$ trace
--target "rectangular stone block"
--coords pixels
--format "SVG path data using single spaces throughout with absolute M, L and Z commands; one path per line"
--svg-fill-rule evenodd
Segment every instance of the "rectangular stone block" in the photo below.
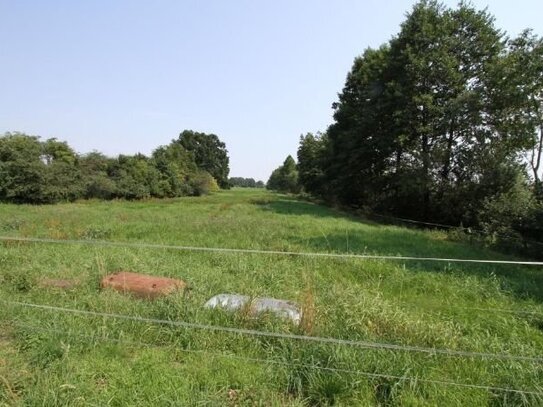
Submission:
M 131 294 L 138 298 L 153 299 L 163 296 L 169 295 L 173 293 L 187 288 L 187 284 L 185 281 L 178 279 L 152 276 L 138 273 L 122 271 L 114 274 L 106 275 L 101 281 L 101 288 L 110 288 L 119 292 Z

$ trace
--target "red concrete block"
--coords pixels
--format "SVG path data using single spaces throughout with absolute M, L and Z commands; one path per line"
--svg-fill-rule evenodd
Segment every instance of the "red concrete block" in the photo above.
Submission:
M 105 276 L 101 281 L 101 288 L 110 288 L 123 293 L 129 293 L 139 298 L 154 299 L 161 296 L 165 296 L 173 293 L 179 290 L 183 290 L 187 288 L 187 282 L 177 279 L 147 275 L 131 272 L 124 271 Z

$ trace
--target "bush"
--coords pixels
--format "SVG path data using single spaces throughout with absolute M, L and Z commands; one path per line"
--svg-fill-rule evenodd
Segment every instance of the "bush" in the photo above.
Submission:
M 485 200 L 481 209 L 478 215 L 480 224 L 488 238 L 489 242 L 509 247 L 517 248 L 521 248 L 525 246 L 524 241 L 525 237 L 540 238 L 538 231 L 540 227 L 538 220 L 543 212 L 542 208 L 520 174 L 514 180 L 512 187 L 508 190 Z
M 205 171 L 200 171 L 193 176 L 190 182 L 193 190 L 193 195 L 197 196 L 206 195 L 212 192 L 215 192 L 219 190 L 219 186 L 215 178 Z
M 93 198 L 106 199 L 110 199 L 114 197 L 116 193 L 116 185 L 114 181 L 107 177 L 107 175 L 98 173 L 99 174 L 92 175 L 88 177 L 84 180 L 85 184 L 85 190 L 84 197 L 88 199 Z

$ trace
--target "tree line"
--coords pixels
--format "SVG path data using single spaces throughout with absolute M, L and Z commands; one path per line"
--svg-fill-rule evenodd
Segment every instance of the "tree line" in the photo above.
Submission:
M 420 1 L 408 14 L 397 35 L 377 49 L 369 49 L 356 58 L 337 102 L 333 104 L 333 122 L 324 133 L 302 135 L 297 153 L 298 163 L 294 166 L 292 156 L 271 175 L 268 188 L 294 192 L 301 189 L 332 204 L 424 221 L 485 228 L 489 233 L 506 233 L 525 238 L 543 240 L 543 193 L 541 171 L 543 139 L 543 40 L 528 29 L 515 38 L 509 38 L 495 26 L 493 17 L 486 11 L 479 11 L 463 1 L 457 8 L 449 8 L 436 1 Z
M 265 186 L 264 182 L 259 180 L 260 181 L 256 181 L 254 178 L 234 177 L 230 177 L 229 182 L 230 186 L 234 187 L 251 188 L 264 188 Z
M 229 159 L 225 144 L 215 135 L 185 130 L 168 145 L 157 147 L 149 157 L 142 154 L 126 155 L 110 158 L 99 152 L 93 152 L 82 155 L 76 153 L 67 143 L 52 139 L 42 141 L 39 137 L 18 133 L 7 133 L 0 137 L 0 201 L 6 202 L 39 204 L 94 198 L 105 199 L 122 198 L 131 200 L 152 197 L 174 197 L 206 194 L 220 188 L 228 188 Z

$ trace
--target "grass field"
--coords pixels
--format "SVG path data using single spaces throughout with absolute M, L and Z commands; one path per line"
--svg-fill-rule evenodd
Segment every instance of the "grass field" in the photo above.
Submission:
M 536 357 L 541 357 L 543 346 L 543 268 L 530 266 L 305 257 L 265 254 L 219 253 L 128 247 L 112 247 L 16 242 L 0 243 L 0 378 L 0 405 L 51 406 L 203 405 L 252 406 L 360 405 L 365 406 L 543 406 L 542 396 L 480 388 L 465 388 L 430 380 L 543 392 L 543 364 L 537 361 L 356 347 L 351 345 L 245 335 L 30 308 L 8 303 L 15 301 L 143 317 L 267 331 L 450 350 Z M 136 202 L 85 202 L 47 206 L 0 205 L 0 236 L 17 236 L 289 251 L 401 255 L 407 256 L 512 260 L 510 256 L 448 240 L 445 232 L 416 230 L 365 222 L 334 210 L 262 190 L 232 190 L 204 197 Z M 221 292 L 280 298 L 300 302 L 307 313 L 300 328 L 267 314 L 255 319 L 248 314 L 206 310 L 202 306 L 208 298 Z M 101 276 L 119 269 L 185 279 L 192 290 L 152 302 L 98 289 Z M 69 292 L 39 285 L 42 278 L 75 278 L 82 284 Z M 371 376 L 354 371 L 394 376 Z

